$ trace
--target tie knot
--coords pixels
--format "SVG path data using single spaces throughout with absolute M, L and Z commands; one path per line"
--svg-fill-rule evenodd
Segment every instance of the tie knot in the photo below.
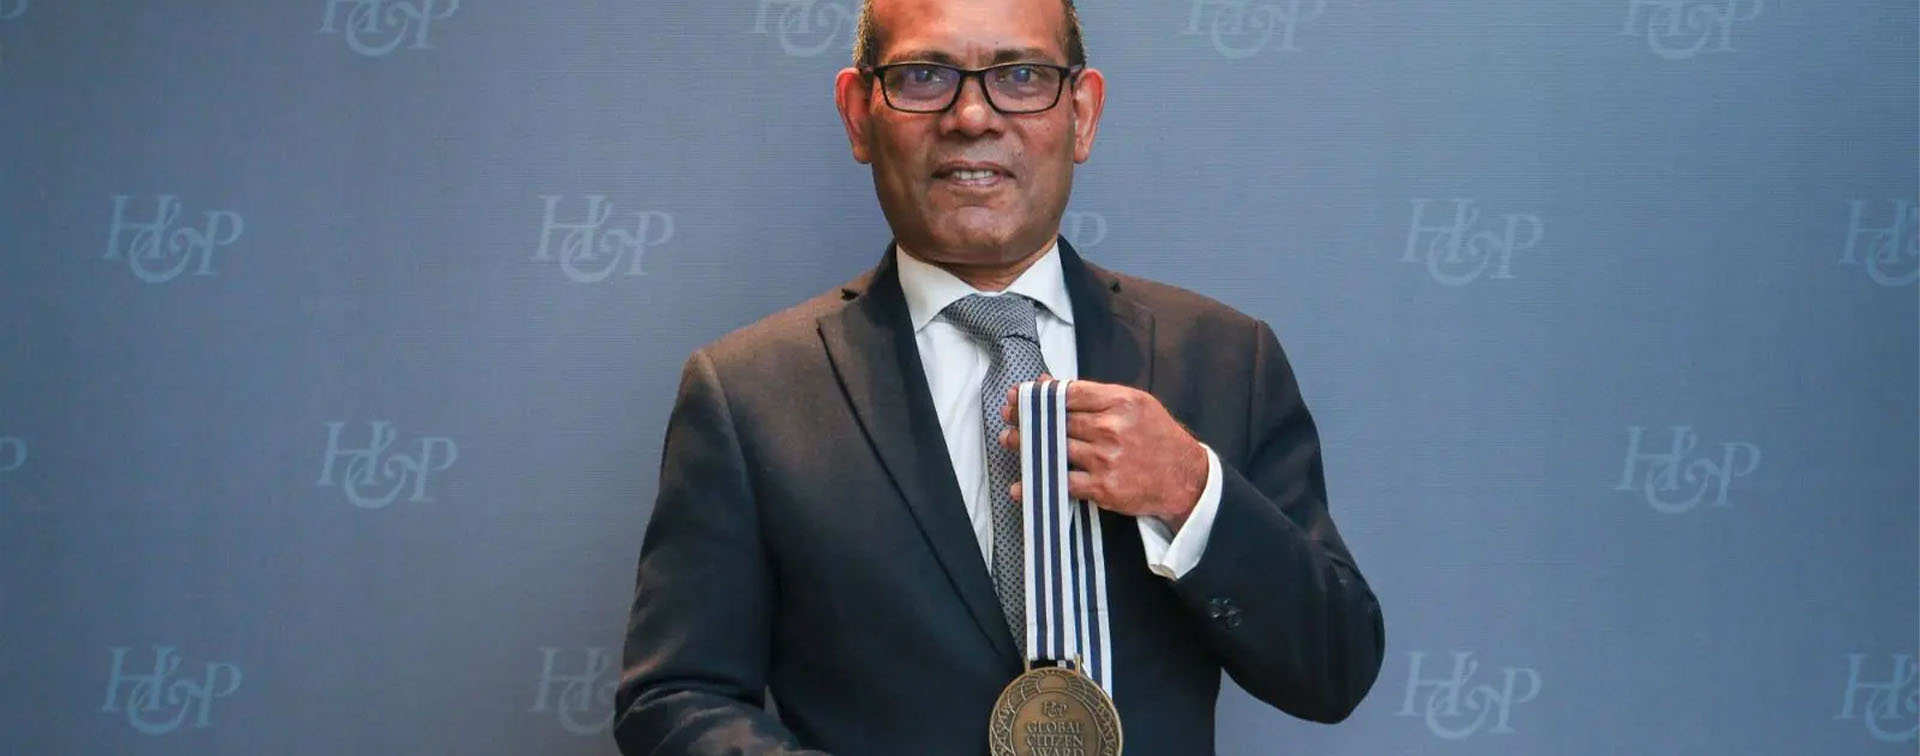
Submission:
M 953 302 L 942 311 L 948 320 L 990 346 L 1008 337 L 1022 337 L 1038 344 L 1035 301 L 1018 294 L 987 295 L 973 294 Z

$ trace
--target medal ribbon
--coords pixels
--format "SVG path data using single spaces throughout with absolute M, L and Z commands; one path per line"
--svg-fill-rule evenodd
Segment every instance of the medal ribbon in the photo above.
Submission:
M 1070 381 L 1022 382 L 1017 393 L 1021 458 L 1022 502 L 1026 556 L 1026 650 L 1029 663 L 1066 666 L 1081 672 L 1112 696 L 1111 646 L 1103 544 L 1099 511 L 1093 503 L 1069 499 L 1067 473 L 1066 395 Z

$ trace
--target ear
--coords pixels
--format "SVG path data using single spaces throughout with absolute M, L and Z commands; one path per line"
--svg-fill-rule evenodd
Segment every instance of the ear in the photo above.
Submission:
M 1085 163 L 1090 157 L 1093 144 L 1104 107 L 1105 95 L 1104 75 L 1097 69 L 1087 68 L 1082 71 L 1072 85 L 1071 95 L 1074 135 L 1074 158 L 1077 163 Z
M 857 69 L 851 67 L 840 70 L 835 79 L 835 102 L 848 137 L 854 159 L 861 164 L 869 163 L 871 158 L 869 144 L 871 100 L 871 81 Z

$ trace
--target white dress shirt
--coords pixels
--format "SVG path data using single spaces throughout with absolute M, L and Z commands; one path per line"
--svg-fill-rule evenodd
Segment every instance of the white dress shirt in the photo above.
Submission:
M 946 270 L 919 260 L 902 250 L 896 257 L 900 283 L 904 291 L 918 350 L 951 462 L 983 557 L 991 570 L 993 539 L 986 467 L 983 414 L 980 389 L 991 364 L 989 350 L 939 314 L 951 303 L 971 294 L 998 295 L 1002 292 L 980 292 Z M 1058 379 L 1077 379 L 1078 358 L 1072 311 L 1056 244 L 1026 270 L 1004 292 L 1021 294 L 1037 301 L 1037 334 L 1049 374 Z M 1197 565 L 1205 549 L 1221 497 L 1221 469 L 1216 453 L 1203 444 L 1209 466 L 1205 486 L 1190 516 L 1177 535 L 1155 517 L 1136 517 L 1149 569 L 1164 578 L 1176 581 Z

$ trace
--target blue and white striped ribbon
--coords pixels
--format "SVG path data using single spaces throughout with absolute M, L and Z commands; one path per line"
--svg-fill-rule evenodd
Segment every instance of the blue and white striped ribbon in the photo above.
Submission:
M 1067 425 L 1066 395 L 1070 381 L 1022 382 L 1017 394 L 1021 453 L 1022 503 L 1026 552 L 1026 649 L 1029 662 L 1068 663 L 1112 695 L 1111 641 L 1101 525 L 1097 507 L 1090 502 L 1071 500 L 1068 495 Z

